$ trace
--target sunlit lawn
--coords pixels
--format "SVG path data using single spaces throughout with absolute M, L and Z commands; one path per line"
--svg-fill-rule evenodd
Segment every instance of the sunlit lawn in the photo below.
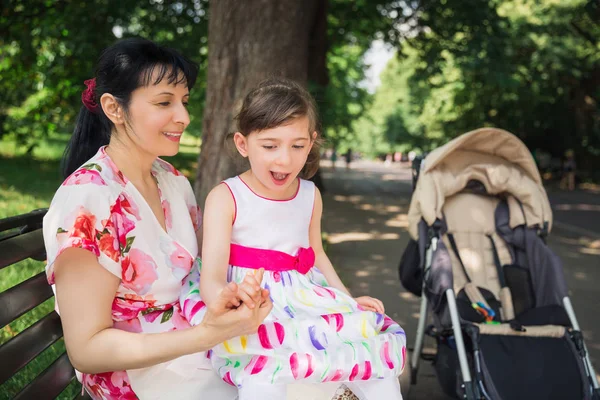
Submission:
M 17 147 L 14 142 L 0 141 L 0 218 L 26 213 L 39 208 L 47 208 L 55 191 L 62 181 L 59 170 L 61 157 L 69 135 L 57 135 L 44 141 L 34 150 L 32 155 L 23 154 L 24 150 Z M 39 373 L 53 362 L 64 350 L 64 344 L 61 340 L 44 352 L 14 377 L 0 386 L 0 400 L 10 399 Z M 31 260 L 26 260 L 0 270 L 0 293 L 34 276 L 44 270 L 44 263 Z M 31 325 L 54 308 L 54 300 L 50 299 L 7 326 L 0 329 L 0 345 Z M 190 179 L 194 177 L 199 146 L 199 139 L 188 138 L 182 142 L 181 151 L 177 156 L 166 158 L 170 162 Z M 72 399 L 78 390 L 75 381 L 59 398 Z

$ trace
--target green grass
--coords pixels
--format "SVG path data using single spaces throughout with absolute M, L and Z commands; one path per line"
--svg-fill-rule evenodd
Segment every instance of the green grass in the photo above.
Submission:
M 38 208 L 47 208 L 56 190 L 62 182 L 59 168 L 61 157 L 68 139 L 68 135 L 53 135 L 45 140 L 30 154 L 25 154 L 25 149 L 10 141 L 0 141 L 0 219 L 29 212 Z M 0 386 L 0 400 L 10 399 L 64 352 L 64 343 L 62 339 L 41 354 L 12 378 Z M 44 271 L 45 263 L 32 260 L 25 260 L 0 270 L 0 293 Z M 0 330 L 0 345 L 21 332 L 54 309 L 54 298 L 46 301 Z M 183 173 L 192 181 L 195 176 L 199 145 L 199 140 L 192 138 L 183 141 L 178 155 L 165 158 Z M 58 399 L 72 399 L 78 391 L 80 386 L 74 382 L 61 394 Z

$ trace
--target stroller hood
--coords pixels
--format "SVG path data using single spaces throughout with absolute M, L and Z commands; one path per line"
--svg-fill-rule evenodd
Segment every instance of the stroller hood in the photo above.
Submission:
M 408 215 L 410 234 L 414 239 L 418 239 L 418 225 L 421 218 L 430 226 L 438 219 L 443 219 L 442 211 L 446 198 L 464 190 L 471 181 L 479 181 L 490 195 L 505 194 L 510 208 L 510 228 L 525 224 L 530 227 L 547 225 L 550 230 L 552 222 L 552 214 L 547 195 L 543 187 L 541 177 L 531 154 L 522 141 L 511 133 L 500 129 L 490 128 L 482 128 L 464 134 L 431 152 L 422 163 L 421 172 L 411 202 Z

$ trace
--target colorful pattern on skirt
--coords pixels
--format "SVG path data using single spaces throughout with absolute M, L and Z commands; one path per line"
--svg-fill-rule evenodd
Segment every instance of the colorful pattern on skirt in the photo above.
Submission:
M 329 287 L 324 277 L 317 268 L 312 268 L 305 276 L 295 271 L 276 272 L 264 271 L 263 286 L 269 289 L 274 308 L 256 334 L 242 336 L 224 342 L 212 349 L 211 360 L 214 368 L 227 383 L 240 387 L 246 379 L 259 379 L 267 383 L 290 383 L 301 380 L 314 383 L 334 381 L 348 381 L 378 379 L 398 376 L 404 368 L 406 357 L 406 339 L 404 330 L 388 316 L 369 311 L 364 311 L 353 298 L 336 289 Z M 239 267 L 229 267 L 228 281 L 242 282 L 246 274 L 255 270 Z

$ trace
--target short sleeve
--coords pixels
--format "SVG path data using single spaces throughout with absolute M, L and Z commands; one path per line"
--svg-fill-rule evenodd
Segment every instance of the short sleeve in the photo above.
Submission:
M 69 248 L 81 248 L 94 254 L 102 266 L 121 279 L 120 253 L 116 229 L 111 221 L 111 199 L 109 187 L 95 183 L 78 185 L 63 185 L 58 190 L 43 221 L 43 233 L 47 256 L 47 264 L 46 271 L 49 283 L 54 285 L 54 262 L 61 253 Z

